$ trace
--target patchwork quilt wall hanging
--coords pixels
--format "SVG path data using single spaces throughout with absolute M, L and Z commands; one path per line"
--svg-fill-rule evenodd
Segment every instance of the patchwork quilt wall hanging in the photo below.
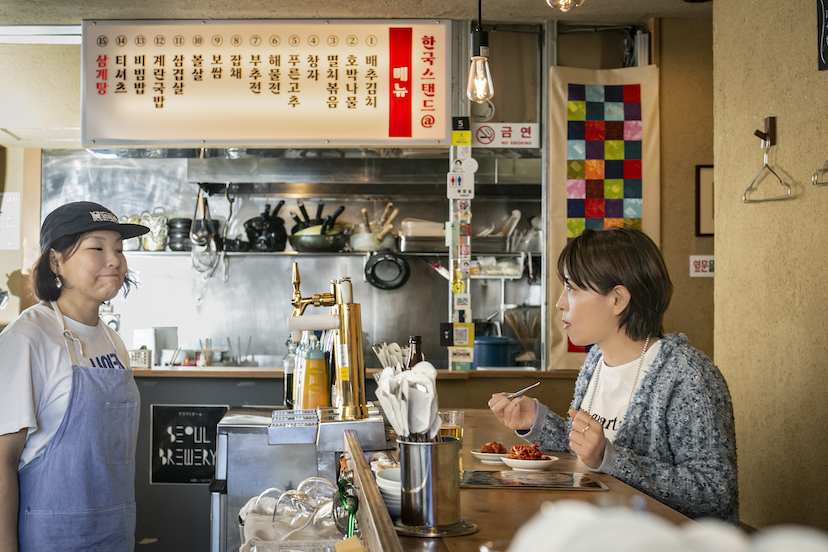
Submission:
M 558 67 L 550 68 L 550 151 L 548 205 L 548 298 L 550 325 L 546 365 L 553 369 L 579 369 L 587 349 L 570 344 L 563 330 L 555 304 L 563 288 L 554 271 L 558 256 L 566 243 L 588 229 L 598 230 L 609 226 L 630 226 L 642 229 L 659 245 L 660 213 L 660 148 L 658 86 L 658 68 L 653 66 L 611 70 L 592 70 Z

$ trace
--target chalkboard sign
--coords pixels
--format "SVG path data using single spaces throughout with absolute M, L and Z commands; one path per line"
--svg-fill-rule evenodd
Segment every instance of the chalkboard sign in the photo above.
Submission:
M 151 484 L 209 484 L 215 472 L 217 425 L 227 411 L 229 406 L 179 405 L 152 405 L 151 406 Z

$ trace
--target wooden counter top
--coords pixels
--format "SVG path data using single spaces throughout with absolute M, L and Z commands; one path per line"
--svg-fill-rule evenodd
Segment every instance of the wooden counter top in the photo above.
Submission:
M 285 376 L 283 370 L 269 367 L 204 367 L 189 366 L 185 367 L 142 369 L 133 369 L 133 377 L 172 378 L 237 378 L 254 379 L 258 378 L 265 379 L 281 379 Z
M 478 552 L 480 545 L 489 541 L 511 540 L 519 528 L 537 513 L 544 502 L 572 499 L 612 505 L 629 505 L 633 496 L 644 496 L 649 511 L 673 523 L 685 523 L 690 519 L 607 474 L 594 473 L 610 490 L 602 492 L 595 491 L 535 490 L 506 488 L 498 489 L 460 488 L 461 518 L 479 526 L 479 532 L 468 536 L 437 539 L 406 537 L 399 537 L 404 550 L 410 552 Z M 486 409 L 466 409 L 462 450 L 462 470 L 499 471 L 498 467 L 478 461 L 470 452 L 490 441 L 498 441 L 508 448 L 516 444 L 526 444 L 514 432 L 504 427 L 492 412 Z M 554 453 L 560 460 L 553 466 L 552 471 L 569 472 L 587 472 L 588 468 L 576 457 L 564 452 Z
M 269 367 L 203 367 L 189 366 L 185 367 L 145 369 L 134 369 L 132 374 L 136 377 L 187 378 L 284 378 L 284 373 L 281 368 Z M 555 379 L 574 380 L 578 374 L 577 370 L 537 371 L 512 370 L 484 371 L 460 371 L 438 370 L 438 380 L 502 379 L 510 378 L 533 379 Z M 380 369 L 366 369 L 367 377 L 372 377 Z

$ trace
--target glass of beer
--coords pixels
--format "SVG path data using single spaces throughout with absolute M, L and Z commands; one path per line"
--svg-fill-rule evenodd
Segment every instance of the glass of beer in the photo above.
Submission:
M 460 438 L 461 447 L 462 443 L 464 422 L 464 411 L 460 410 L 440 410 L 438 413 L 441 419 L 441 423 L 440 432 L 441 436 Z

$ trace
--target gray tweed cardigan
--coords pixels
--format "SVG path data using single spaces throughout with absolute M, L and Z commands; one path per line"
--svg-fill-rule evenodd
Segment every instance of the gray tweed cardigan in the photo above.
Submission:
M 660 351 L 633 398 L 613 443 L 607 442 L 603 463 L 597 471 L 609 474 L 691 518 L 715 517 L 738 525 L 738 489 L 734 418 L 730 394 L 723 376 L 708 357 L 692 347 L 684 334 L 668 334 L 663 337 Z M 537 401 L 536 420 L 528 432 L 517 432 L 520 437 L 547 450 L 570 451 L 568 435 L 571 430 L 571 420 L 564 419 Z M 593 347 L 585 361 L 576 382 L 571 408 L 579 409 L 601 353 L 599 347 Z

